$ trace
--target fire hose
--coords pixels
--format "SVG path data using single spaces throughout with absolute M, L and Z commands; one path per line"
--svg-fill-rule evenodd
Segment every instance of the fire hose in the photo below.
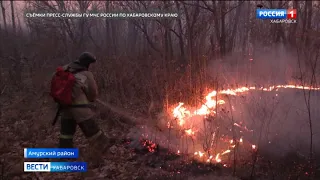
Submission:
M 125 121 L 125 123 L 129 124 L 133 124 L 138 125 L 136 124 L 141 124 L 146 121 L 145 120 L 144 118 L 137 118 L 132 115 L 129 114 L 128 111 L 122 108 L 118 107 L 115 106 L 103 101 L 99 99 L 96 99 L 96 103 L 97 102 L 107 109 L 116 114 L 122 117 Z M 57 121 L 60 116 L 61 106 L 58 106 L 58 110 L 57 111 L 54 119 L 52 123 L 52 127 L 53 126 L 55 125 Z M 96 106 L 94 106 L 90 105 L 86 107 L 89 107 L 93 109 L 96 109 Z M 118 123 L 123 124 L 121 125 L 125 124 L 118 121 Z
M 96 99 L 96 103 L 97 102 L 103 106 L 116 114 L 120 115 L 122 117 L 128 121 L 130 121 L 131 124 L 141 124 L 146 121 L 145 120 L 144 118 L 140 118 L 134 117 L 135 116 L 129 114 L 128 112 L 129 111 L 119 107 L 117 107 L 108 103 L 105 102 L 99 99 Z

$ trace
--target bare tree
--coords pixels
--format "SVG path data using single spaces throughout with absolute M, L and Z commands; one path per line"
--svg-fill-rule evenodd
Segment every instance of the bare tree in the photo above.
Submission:
M 291 25 L 289 31 L 289 38 L 288 36 L 291 46 L 295 46 L 296 42 L 296 34 L 298 25 L 299 24 L 295 23 Z M 298 0 L 293 0 L 293 9 L 297 9 L 298 5 Z
M 227 53 L 233 52 L 232 51 L 235 45 L 234 43 L 235 43 L 236 32 L 237 32 L 239 22 L 240 18 L 240 15 L 243 8 L 242 3 L 241 3 L 237 9 L 236 11 L 235 18 L 233 24 L 232 31 L 228 45 L 226 52 Z
M 106 39 L 107 47 L 108 47 L 107 51 L 109 54 L 110 55 L 117 55 L 117 48 L 116 39 L 115 28 L 116 24 L 112 20 L 108 19 L 105 20 L 106 34 Z M 110 1 L 106 1 L 105 4 L 105 8 L 108 13 L 113 7 L 112 6 L 112 2 Z
M 4 25 L 4 29 L 7 34 L 7 27 L 6 14 L 6 10 L 3 3 L 3 0 L 1 0 L 0 3 L 2 12 L 2 16 Z
M 10 0 L 11 12 L 12 23 L 13 31 L 14 35 L 16 33 L 16 29 L 15 16 L 14 5 L 13 0 Z
M 299 78 L 301 82 L 302 86 L 309 86 L 313 87 L 317 85 L 317 75 L 317 66 L 320 53 L 319 49 L 314 52 L 314 49 L 307 51 L 306 50 L 301 52 L 298 47 L 297 51 L 298 55 L 298 63 L 300 76 Z M 314 139 L 313 118 L 311 110 L 312 110 L 311 99 L 312 90 L 303 89 L 304 101 L 307 110 L 308 118 L 309 131 L 310 135 L 309 150 L 309 165 L 310 171 L 313 171 L 315 159 L 314 158 Z M 306 57 L 306 64 L 300 61 L 302 60 L 301 54 L 303 54 L 303 57 Z
M 313 3 L 312 1 L 308 1 L 306 0 L 305 3 L 306 9 L 305 7 L 306 13 L 306 18 L 305 16 L 306 25 L 305 25 L 307 30 L 308 30 L 312 29 L 311 25 L 312 21 L 312 3 Z M 310 39 L 308 35 L 305 38 L 305 45 L 308 46 L 310 45 Z

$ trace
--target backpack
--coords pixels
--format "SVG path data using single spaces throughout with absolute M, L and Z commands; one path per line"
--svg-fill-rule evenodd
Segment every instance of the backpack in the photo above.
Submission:
M 76 73 L 80 71 L 72 72 L 70 72 L 68 67 L 66 70 L 62 67 L 58 67 L 56 70 L 56 72 L 51 81 L 51 88 L 50 95 L 54 100 L 56 102 L 60 105 L 71 105 L 72 103 L 72 94 L 73 86 L 75 85 L 76 79 L 74 75 Z

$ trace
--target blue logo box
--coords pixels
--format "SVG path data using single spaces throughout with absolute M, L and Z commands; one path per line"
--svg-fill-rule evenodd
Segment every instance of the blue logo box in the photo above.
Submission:
M 24 172 L 86 172 L 87 170 L 87 163 L 85 162 L 24 162 Z
M 261 19 L 286 19 L 287 17 L 287 10 L 285 9 L 257 9 L 256 12 L 256 18 Z
M 24 148 L 24 158 L 78 158 L 79 156 L 79 150 L 76 148 Z

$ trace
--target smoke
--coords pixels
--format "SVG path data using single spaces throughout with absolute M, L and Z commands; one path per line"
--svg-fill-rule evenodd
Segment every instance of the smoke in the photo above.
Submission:
M 182 126 L 178 119 L 174 118 L 172 113 L 173 109 L 179 102 L 172 107 L 169 111 L 159 115 L 156 126 L 144 126 L 129 135 L 135 139 L 143 138 L 151 140 L 161 146 L 169 149 L 174 152 L 193 155 L 196 151 L 198 155 L 203 153 L 208 154 L 203 156 L 205 161 L 211 155 L 216 156 L 219 152 L 223 162 L 226 162 L 233 153 L 221 156 L 226 150 L 233 152 L 231 140 L 235 140 L 241 144 L 237 147 L 237 151 L 243 153 L 242 157 L 250 156 L 252 149 L 252 145 L 256 145 L 263 153 L 267 153 L 277 156 L 284 156 L 292 152 L 297 152 L 301 155 L 307 157 L 309 152 L 310 138 L 310 133 L 309 118 L 313 121 L 312 128 L 315 133 L 320 126 L 320 123 L 316 121 L 320 117 L 317 109 L 320 92 L 300 89 L 287 89 L 283 88 L 266 91 L 260 90 L 260 87 L 269 87 L 273 85 L 290 84 L 294 82 L 293 77 L 297 71 L 297 56 L 285 50 L 283 46 L 279 45 L 273 49 L 266 49 L 248 59 L 242 60 L 236 55 L 230 55 L 222 62 L 216 62 L 212 63 L 209 73 L 214 80 L 217 76 L 220 84 L 218 91 L 228 88 L 234 88 L 246 86 L 255 87 L 257 89 L 230 95 L 218 94 L 217 100 L 222 100 L 226 103 L 220 104 L 215 110 L 217 114 L 211 113 L 211 115 L 203 116 L 197 115 L 187 119 Z M 314 133 L 313 138 L 314 150 L 318 150 L 320 145 L 320 139 L 318 134 Z M 192 112 L 200 108 L 201 104 L 197 107 L 191 107 L 186 104 L 184 106 L 188 111 Z M 307 104 L 310 109 L 310 116 L 307 108 Z M 310 104 L 305 102 L 310 100 Z
M 234 97 L 231 103 L 234 103 L 235 108 L 234 117 L 237 121 L 242 121 L 248 128 L 253 130 L 252 134 L 246 134 L 245 138 L 253 143 L 258 145 L 263 151 L 276 155 L 283 156 L 292 151 L 307 155 L 309 150 L 310 137 L 309 120 L 307 108 L 306 108 L 303 90 L 291 89 L 282 89 L 278 91 L 268 92 L 254 91 L 256 92 L 250 92 L 242 97 Z M 310 108 L 311 106 L 311 118 L 313 121 L 313 128 L 315 132 L 318 129 L 320 124 L 317 121 L 319 114 L 317 110 L 320 92 L 312 92 L 310 97 L 311 101 Z M 319 136 L 314 133 L 314 142 L 313 142 L 315 150 L 319 149 Z
M 262 48 L 256 47 L 257 49 L 254 54 L 250 52 L 246 53 L 237 52 L 227 55 L 223 60 L 217 61 L 212 61 L 209 67 L 208 71 L 208 75 L 213 78 L 219 78 L 221 84 L 228 85 L 258 85 L 285 84 L 289 82 L 289 81 L 293 81 L 292 77 L 296 75 L 298 71 L 298 67 L 297 63 L 298 61 L 297 56 L 295 51 L 286 49 L 283 44 L 279 44 L 274 46 L 271 48 Z
M 309 117 L 306 100 L 310 99 L 310 117 L 313 123 L 311 127 L 315 133 L 319 128 L 320 124 L 317 120 L 320 116 L 317 110 L 320 92 L 311 92 L 309 97 L 309 90 L 287 89 L 282 89 L 278 91 L 265 92 L 254 90 L 240 96 L 232 97 L 228 103 L 231 103 L 234 108 L 233 117 L 235 121 L 242 122 L 249 128 L 253 130 L 253 134 L 246 134 L 246 139 L 250 140 L 253 144 L 258 144 L 262 150 L 275 155 L 284 155 L 292 150 L 304 155 L 309 154 L 310 134 Z M 211 77 L 218 77 L 222 88 L 232 88 L 244 86 L 268 87 L 272 85 L 287 84 L 294 84 L 298 85 L 302 83 L 297 78 L 300 74 L 298 64 L 298 56 L 296 52 L 286 49 L 281 43 L 271 48 L 262 48 L 256 47 L 258 50 L 252 55 L 243 55 L 239 56 L 239 53 L 230 54 L 221 61 L 212 63 L 208 72 Z M 318 134 L 313 133 L 313 141 L 314 151 L 319 150 L 319 144 L 320 138 Z M 306 62 L 305 57 L 300 55 L 300 62 Z

